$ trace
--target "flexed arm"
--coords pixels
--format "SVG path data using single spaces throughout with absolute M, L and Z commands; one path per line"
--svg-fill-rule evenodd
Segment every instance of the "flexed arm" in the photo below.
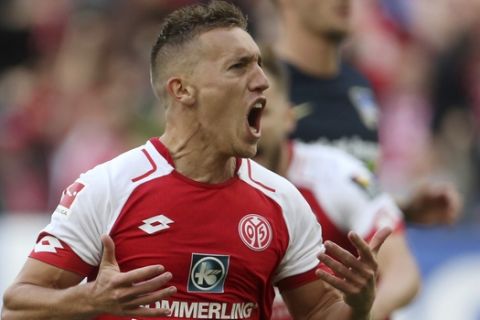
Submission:
M 78 285 L 82 279 L 80 275 L 52 266 L 34 259 L 28 259 L 19 275 L 10 288 L 4 293 L 4 304 L 2 312 L 2 319 L 8 320 L 13 319 L 88 319 L 103 313 L 128 316 L 149 317 L 159 317 L 168 315 L 169 311 L 165 309 L 143 308 L 139 305 L 148 304 L 169 296 L 176 292 L 176 287 L 163 288 L 171 278 L 171 274 L 159 265 L 148 266 L 121 273 L 115 257 L 115 248 L 112 239 L 106 235 L 101 237 L 104 248 L 98 274 L 96 281 Z

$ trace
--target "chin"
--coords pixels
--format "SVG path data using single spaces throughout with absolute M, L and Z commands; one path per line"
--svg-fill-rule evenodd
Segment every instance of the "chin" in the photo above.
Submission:
M 257 153 L 257 146 L 255 145 L 256 146 L 252 146 L 245 148 L 240 149 L 242 150 L 235 150 L 237 151 L 235 156 L 242 158 L 254 158 Z

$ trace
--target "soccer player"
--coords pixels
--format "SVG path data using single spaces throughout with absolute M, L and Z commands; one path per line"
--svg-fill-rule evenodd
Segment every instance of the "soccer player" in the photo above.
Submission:
M 370 169 L 375 169 L 379 157 L 378 124 L 379 111 L 373 92 L 367 79 L 342 57 L 340 48 L 351 33 L 352 0 L 324 0 L 320 1 L 302 0 L 273 0 L 280 15 L 280 35 L 276 48 L 278 54 L 287 67 L 289 75 L 289 95 L 299 122 L 290 137 L 306 142 L 320 142 L 341 148 L 366 163 Z M 430 220 L 451 224 L 457 221 L 461 208 L 460 194 L 449 182 L 437 185 L 429 185 L 413 190 L 413 196 L 402 199 L 401 208 L 410 222 L 425 221 L 422 216 L 428 216 Z
M 386 241 L 379 252 L 378 259 L 380 278 L 377 294 L 372 311 L 372 319 L 384 319 L 395 310 L 407 304 L 415 297 L 420 285 L 420 277 L 415 261 L 408 248 L 404 234 L 402 214 L 391 197 L 378 188 L 371 173 L 363 163 L 341 149 L 321 144 L 307 144 L 297 141 L 289 141 L 288 137 L 296 122 L 286 94 L 288 86 L 285 71 L 281 64 L 274 56 L 272 51 L 265 48 L 262 52 L 263 66 L 270 83 L 269 89 L 265 92 L 269 106 L 262 112 L 262 137 L 259 142 L 257 155 L 254 159 L 261 164 L 287 178 L 297 186 L 308 202 L 321 224 L 323 240 L 329 240 L 341 245 L 355 255 L 356 249 L 348 243 L 348 232 L 352 229 L 367 240 L 380 228 L 386 226 L 395 231 Z M 275 303 L 272 320 L 291 319 L 282 303 Z
M 87 172 L 66 189 L 49 225 L 42 231 L 28 260 L 13 284 L 4 295 L 3 319 L 163 319 L 169 317 L 185 319 L 270 319 L 275 284 L 284 289 L 284 299 L 297 319 L 369 319 L 374 298 L 377 269 L 376 254 L 392 230 L 381 229 L 368 243 L 353 232 L 349 234 L 349 241 L 356 249 L 358 257 L 330 242 L 322 244 L 321 229 L 306 201 L 291 183 L 248 159 L 255 155 L 261 132 L 261 115 L 266 102 L 263 92 L 268 88 L 268 82 L 261 68 L 261 59 L 258 47 L 246 30 L 246 20 L 240 11 L 228 3 L 217 1 L 204 5 L 195 5 L 174 11 L 165 19 L 151 54 L 151 73 L 154 90 L 166 108 L 166 126 L 164 134 Z M 320 265 L 317 256 L 330 268 L 331 272 Z M 89 282 L 79 284 L 86 276 Z

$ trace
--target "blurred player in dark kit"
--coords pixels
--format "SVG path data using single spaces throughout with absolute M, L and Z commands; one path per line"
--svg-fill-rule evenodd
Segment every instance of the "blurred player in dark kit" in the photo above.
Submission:
M 274 0 L 280 15 L 280 36 L 276 45 L 277 53 L 285 63 L 290 77 L 289 95 L 298 120 L 298 124 L 291 137 L 308 143 L 317 141 L 341 148 L 366 163 L 370 169 L 375 170 L 379 157 L 378 125 L 379 111 L 373 92 L 367 79 L 341 56 L 341 47 L 351 32 L 353 2 L 349 0 Z M 459 215 L 461 206 L 458 192 L 449 184 L 423 186 L 413 191 L 412 196 L 402 200 L 401 206 L 408 221 L 434 223 L 454 223 Z
M 348 233 L 351 229 L 367 240 L 380 228 L 387 226 L 396 231 L 386 240 L 379 253 L 378 260 L 381 280 L 377 289 L 377 296 L 372 308 L 372 319 L 384 319 L 395 310 L 405 305 L 415 297 L 420 285 L 420 276 L 413 257 L 410 252 L 405 238 L 402 214 L 390 196 L 379 189 L 372 174 L 363 163 L 339 148 L 317 143 L 311 144 L 289 140 L 288 136 L 295 126 L 296 120 L 287 98 L 286 91 L 288 85 L 284 67 L 274 56 L 272 51 L 267 48 L 262 50 L 263 66 L 271 86 L 265 92 L 268 104 L 262 115 L 262 137 L 259 142 L 257 155 L 254 159 L 261 164 L 287 178 L 299 189 L 309 203 L 322 226 L 322 236 L 324 240 L 329 240 L 339 244 L 355 255 L 357 250 L 349 244 Z M 291 319 L 282 304 L 274 304 L 273 319 Z

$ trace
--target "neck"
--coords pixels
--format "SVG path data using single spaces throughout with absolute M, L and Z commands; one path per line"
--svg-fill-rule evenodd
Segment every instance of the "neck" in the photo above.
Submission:
M 203 139 L 201 134 L 198 129 L 192 128 L 188 134 L 180 134 L 174 129 L 168 130 L 168 126 L 164 134 L 159 138 L 169 151 L 175 165 L 175 170 L 188 178 L 198 182 L 215 184 L 224 182 L 234 176 L 235 172 L 236 159 L 234 157 L 222 155 L 209 143 L 208 139 Z
M 289 23 L 287 28 L 283 23 L 281 28 L 282 32 L 276 47 L 278 53 L 280 57 L 303 71 L 316 76 L 336 76 L 339 72 L 340 65 L 339 49 L 340 43 L 322 36 L 304 28 L 298 23 Z

